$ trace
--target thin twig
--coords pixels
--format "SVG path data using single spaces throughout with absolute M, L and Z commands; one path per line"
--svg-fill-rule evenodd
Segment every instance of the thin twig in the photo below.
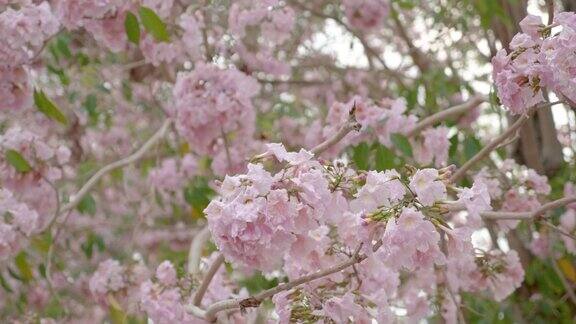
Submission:
M 158 131 L 134 153 L 124 158 L 111 163 L 103 167 L 94 174 L 81 188 L 77 193 L 72 196 L 70 202 L 62 207 L 61 214 L 76 207 L 87 193 L 94 187 L 103 176 L 112 171 L 130 164 L 138 160 L 164 136 L 171 122 L 168 118 L 162 125 Z
M 187 269 L 189 274 L 196 275 L 199 273 L 199 266 L 203 248 L 205 243 L 210 239 L 210 232 L 208 226 L 206 226 L 198 232 L 192 241 L 190 246 L 188 258 L 188 262 Z
M 445 120 L 453 116 L 463 114 L 476 107 L 482 103 L 487 100 L 482 96 L 474 96 L 468 101 L 459 105 L 443 110 L 424 119 L 417 123 L 413 129 L 409 131 L 406 135 L 407 137 L 411 137 L 419 133 L 426 128 L 433 125 L 437 122 Z
M 210 283 L 222 264 L 224 263 L 224 256 L 220 253 L 210 266 L 201 284 L 197 290 L 194 296 L 193 301 L 193 305 L 200 306 L 202 300 L 208 288 Z
M 217 313 L 221 311 L 232 309 L 254 307 L 259 306 L 262 301 L 273 296 L 278 293 L 284 291 L 289 290 L 298 286 L 330 275 L 337 272 L 341 271 L 366 259 L 368 256 L 364 254 L 360 255 L 361 244 L 349 259 L 329 268 L 307 275 L 301 277 L 290 282 L 284 283 L 248 298 L 234 298 L 217 302 L 208 307 L 203 317 L 208 321 L 214 321 Z M 372 247 L 373 251 L 377 251 L 382 246 L 382 241 L 380 240 Z M 189 312 L 198 314 L 198 312 L 193 309 L 189 308 Z
M 454 183 L 464 176 L 469 169 L 487 156 L 503 142 L 509 137 L 514 135 L 518 129 L 524 125 L 531 117 L 536 110 L 545 108 L 550 107 L 556 104 L 561 103 L 561 101 L 557 101 L 557 102 L 541 104 L 529 110 L 529 112 L 523 115 L 503 133 L 493 140 L 468 161 L 459 169 L 454 173 L 450 179 L 450 182 Z

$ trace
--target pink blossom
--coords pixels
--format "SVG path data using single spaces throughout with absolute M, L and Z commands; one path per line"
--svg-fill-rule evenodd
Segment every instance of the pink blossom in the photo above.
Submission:
M 27 70 L 23 67 L 17 67 L 13 68 L 0 66 L 0 102 L 2 102 L 0 109 L 15 110 L 19 110 L 27 108 L 32 105 L 32 91 Z
M 170 261 L 163 261 L 158 267 L 156 271 L 156 277 L 159 281 L 162 284 L 166 286 L 172 286 L 176 284 L 177 278 L 176 269 L 175 271 L 174 267 Z
M 528 15 L 523 19 L 521 20 L 519 24 L 522 31 L 523 32 L 529 35 L 534 38 L 538 38 L 539 37 L 539 33 L 540 31 L 544 26 L 540 17 L 533 15 Z
M 421 143 L 416 142 L 412 142 L 414 150 L 414 156 L 417 162 L 422 165 L 428 165 L 434 162 L 435 167 L 440 167 L 445 166 L 448 160 L 448 152 L 450 145 L 448 134 L 449 128 L 442 126 L 439 127 L 426 129 L 421 135 L 422 139 L 423 139 Z
M 323 303 L 323 313 L 333 321 L 338 324 L 344 324 L 349 322 L 352 317 L 354 323 L 360 323 L 367 324 L 372 322 L 372 321 L 367 311 L 361 306 L 354 302 L 354 295 L 348 292 L 343 297 L 333 297 Z
M 9 7 L 0 14 L 0 34 L 3 35 L 3 40 L 0 46 L 0 67 L 17 67 L 20 65 L 28 63 L 34 56 L 36 51 L 42 48 L 43 43 L 50 37 L 58 32 L 59 28 L 59 23 L 56 17 L 52 13 L 49 2 L 43 2 L 37 5 L 32 4 L 23 6 L 17 11 Z
M 203 154 L 213 153 L 217 139 L 230 132 L 235 132 L 238 138 L 251 137 L 254 131 L 255 112 L 251 100 L 259 92 L 259 85 L 254 79 L 236 70 L 222 70 L 213 65 L 199 63 L 193 71 L 178 74 L 173 92 L 176 109 L 176 126 L 179 133 L 187 139 L 196 152 Z
M 143 54 L 146 61 L 151 63 L 155 66 L 158 66 L 163 63 L 168 63 L 178 62 L 179 58 L 182 57 L 182 48 L 181 44 L 177 41 L 165 42 L 156 42 L 151 35 L 147 35 L 142 38 L 139 44 Z
M 429 168 L 427 169 L 418 170 L 412 177 L 410 183 L 410 187 L 415 193 L 422 204 L 426 206 L 432 206 L 436 202 L 446 198 L 446 186 L 439 178 L 438 170 Z
M 368 171 L 366 178 L 366 183 L 358 191 L 356 195 L 356 199 L 351 202 L 351 209 L 356 212 L 364 211 L 365 212 L 371 212 L 375 210 L 380 206 L 391 206 L 403 198 L 406 192 L 404 185 L 399 181 L 400 175 L 394 170 L 390 170 L 385 172 Z
M 463 188 L 460 193 L 458 193 L 459 200 L 458 201 L 463 204 L 466 208 L 469 214 L 471 222 L 470 223 L 471 226 L 480 226 L 480 212 L 491 210 L 492 208 L 490 204 L 491 201 L 487 186 L 485 185 L 483 181 L 474 181 L 472 188 Z
M 404 268 L 412 271 L 421 267 L 428 267 L 434 264 L 443 264 L 446 260 L 439 247 L 440 236 L 432 223 L 425 219 L 423 214 L 411 208 L 404 208 L 398 220 L 388 220 L 383 238 L 383 248 L 386 254 L 385 260 L 387 265 L 394 269 L 399 269 Z
M 352 26 L 359 29 L 368 31 L 377 28 L 383 23 L 383 19 L 388 15 L 389 9 L 388 1 L 382 0 L 344 0 L 343 3 L 345 11 L 346 17 Z
M 89 289 L 94 296 L 98 298 L 103 298 L 107 293 L 119 291 L 127 286 L 125 275 L 125 268 L 116 260 L 109 259 L 100 263 L 96 271 L 90 279 L 89 284 Z

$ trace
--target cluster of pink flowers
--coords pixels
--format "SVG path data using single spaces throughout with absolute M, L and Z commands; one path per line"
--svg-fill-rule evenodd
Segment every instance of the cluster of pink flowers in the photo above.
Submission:
M 187 139 L 193 151 L 199 154 L 210 154 L 216 156 L 219 152 L 223 158 L 228 159 L 228 163 L 243 161 L 243 157 L 229 156 L 232 149 L 241 152 L 241 148 L 250 146 L 255 127 L 255 110 L 251 101 L 259 93 L 259 85 L 256 80 L 236 70 L 230 69 L 224 70 L 212 65 L 199 63 L 193 71 L 179 74 L 175 83 L 173 92 L 175 108 L 174 113 L 178 132 Z
M 220 197 L 212 201 L 205 211 L 214 241 L 227 260 L 246 268 L 268 271 L 281 269 L 292 279 L 337 264 L 359 247 L 368 258 L 352 269 L 347 269 L 274 297 L 276 312 L 282 324 L 298 319 L 345 321 L 351 318 L 355 321 L 369 323 L 373 317 L 384 320 L 393 318 L 391 306 L 406 308 L 410 319 L 415 321 L 426 317 L 436 292 L 442 290 L 444 278 L 449 278 L 449 288 L 457 295 L 459 291 L 490 291 L 498 301 L 515 291 L 522 281 L 524 273 L 515 252 L 481 251 L 471 245 L 471 235 L 475 227 L 464 225 L 453 229 L 434 218 L 443 215 L 442 208 L 448 198 L 446 185 L 452 168 L 414 170 L 408 175 L 403 175 L 394 170 L 360 173 L 352 170 L 341 160 L 328 165 L 317 162 L 308 151 L 287 152 L 281 144 L 269 144 L 265 158 L 272 157 L 282 166 L 275 174 L 266 171 L 263 164 L 249 164 L 247 173 L 225 178 L 219 189 Z M 477 180 L 471 188 L 457 188 L 460 199 L 457 203 L 465 206 L 478 217 L 480 212 L 491 209 L 489 191 L 483 182 Z M 455 316 L 456 309 L 453 301 L 442 300 L 446 319 Z M 527 174 L 533 186 L 543 186 L 539 177 Z M 447 250 L 442 252 L 441 235 L 447 235 Z M 371 245 L 380 240 L 383 245 L 374 252 Z M 352 289 L 359 289 L 363 298 L 355 298 Z M 407 274 L 405 281 L 399 279 L 402 274 Z
M 36 211 L 30 208 L 25 204 L 18 201 L 12 192 L 6 189 L 0 189 L 0 221 L 0 260 L 3 260 L 19 251 L 25 240 L 38 230 L 38 215 Z
M 70 150 L 65 145 L 46 142 L 41 135 L 25 130 L 18 126 L 13 126 L 0 135 L 0 176 L 5 193 L 5 199 L 13 199 L 10 192 L 17 193 L 20 204 L 6 203 L 6 206 L 19 206 L 12 211 L 16 217 L 12 220 L 18 223 L 21 216 L 23 221 L 30 220 L 27 229 L 21 232 L 28 236 L 36 230 L 43 229 L 51 219 L 56 204 L 54 190 L 49 183 L 61 179 L 71 154 Z M 29 170 L 18 169 L 9 158 L 10 154 L 18 154 Z
M 379 27 L 383 24 L 384 18 L 388 15 L 389 9 L 388 0 L 344 0 L 343 3 L 346 17 L 351 26 L 365 31 L 370 31 Z
M 514 160 L 508 159 L 503 161 L 501 166 L 498 171 L 489 171 L 486 167 L 474 176 L 476 189 L 472 188 L 478 196 L 474 203 L 477 207 L 467 206 L 473 221 L 478 224 L 478 219 L 474 216 L 479 212 L 487 210 L 482 202 L 492 200 L 494 207 L 499 210 L 514 212 L 527 212 L 532 211 L 541 206 L 540 199 L 550 194 L 551 189 L 546 176 L 540 175 L 535 171 L 524 166 L 518 165 Z M 504 230 L 514 229 L 520 221 L 515 220 L 501 220 L 496 223 Z M 464 200 L 466 196 L 460 196 L 462 201 L 466 204 Z M 459 195 L 466 195 L 466 192 Z M 479 181 L 482 185 L 478 184 Z
M 544 101 L 541 89 L 545 88 L 555 92 L 561 98 L 566 98 L 572 102 L 576 101 L 576 62 L 573 57 L 576 49 L 576 15 L 572 12 L 563 12 L 555 14 L 553 24 L 546 27 L 538 16 L 529 15 L 520 22 L 522 33 L 516 34 L 510 43 L 510 54 L 502 48 L 492 60 L 493 68 L 493 76 L 499 97 L 503 104 L 514 114 L 526 113 L 528 109 Z M 556 33 L 556 27 L 561 27 L 560 31 Z
M 320 218 L 327 202 L 330 198 L 328 183 L 324 178 L 319 165 L 311 160 L 312 155 L 304 150 L 299 153 L 287 153 L 281 145 L 269 144 L 269 150 L 281 161 L 286 161 L 292 165 L 294 169 L 274 175 L 264 170 L 261 164 L 248 164 L 248 174 L 225 178 L 220 188 L 221 199 L 212 201 L 205 211 L 215 242 L 221 251 L 231 260 L 250 268 L 262 270 L 272 270 L 279 267 L 283 254 L 297 239 L 297 235 L 308 235 L 308 232 L 316 229 L 315 220 Z
M 290 66 L 286 63 L 276 58 L 274 53 L 276 46 L 280 45 L 289 39 L 295 22 L 295 13 L 290 7 L 283 5 L 277 0 L 256 1 L 252 0 L 236 1 L 230 8 L 228 20 L 230 31 L 237 40 L 235 47 L 236 51 L 239 55 L 250 71 L 260 71 L 275 75 L 282 75 L 289 74 L 290 70 Z M 244 43 L 248 41 L 245 37 L 249 28 L 259 28 L 262 38 L 255 37 L 256 44 Z
M 149 180 L 152 185 L 163 198 L 168 198 L 175 201 L 183 202 L 182 191 L 188 180 L 192 178 L 197 173 L 198 163 L 195 157 L 190 154 L 186 154 L 182 159 L 170 158 L 165 159 L 156 167 L 149 172 Z
M 59 28 L 59 23 L 57 19 L 52 13 L 48 2 L 43 2 L 37 5 L 33 4 L 24 5 L 18 10 L 8 8 L 0 14 L 0 32 L 3 36 L 3 40 L 0 46 L 0 109 L 9 109 L 18 110 L 29 107 L 32 102 L 32 93 L 27 69 L 25 65 L 31 63 L 39 51 L 43 46 L 45 41 L 58 32 Z
M 345 147 L 364 141 L 374 140 L 389 148 L 395 147 L 391 136 L 397 134 L 407 136 L 414 128 L 419 118 L 414 115 L 406 113 L 406 102 L 402 99 L 383 99 L 378 104 L 372 103 L 362 97 L 356 96 L 346 103 L 335 102 L 330 109 L 326 121 L 326 125 L 322 130 L 322 137 L 327 138 L 338 132 L 339 128 L 348 120 L 351 109 L 355 107 L 355 117 L 364 130 L 358 134 L 349 134 L 339 144 L 334 146 L 329 152 L 332 156 L 338 153 Z M 432 164 L 437 167 L 446 166 L 448 159 L 448 153 L 450 145 L 448 135 L 449 128 L 443 126 L 433 128 L 427 128 L 420 133 L 410 137 L 409 140 L 412 147 L 415 161 L 424 166 Z
M 154 277 L 141 283 L 139 287 L 138 298 L 139 307 L 143 310 L 154 323 L 207 323 L 203 320 L 195 317 L 188 312 L 187 307 L 192 301 L 193 294 L 191 294 L 193 281 L 199 278 L 191 278 L 189 275 L 179 276 L 173 264 L 169 261 L 164 261 L 158 266 Z M 208 305 L 219 300 L 235 296 L 240 297 L 248 295 L 246 291 L 241 291 L 236 295 L 234 291 L 236 288 L 227 277 L 225 268 L 220 268 L 214 276 L 203 300 L 202 305 Z M 216 252 L 204 260 L 204 264 L 211 264 L 214 260 L 217 254 Z

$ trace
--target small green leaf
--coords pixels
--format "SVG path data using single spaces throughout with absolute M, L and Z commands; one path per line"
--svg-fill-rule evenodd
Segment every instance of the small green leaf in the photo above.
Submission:
M 395 167 L 394 158 L 395 160 L 395 154 L 385 146 L 380 144 L 376 144 L 375 156 L 375 160 L 374 162 L 376 171 L 382 171 L 392 169 Z
M 369 170 L 370 166 L 370 156 L 371 150 L 369 145 L 365 143 L 360 143 L 360 144 L 352 148 L 352 160 L 356 166 L 359 170 Z
M 15 261 L 15 263 L 19 271 L 20 275 L 24 282 L 27 282 L 33 279 L 33 273 L 27 260 L 27 256 L 25 252 L 21 252 L 16 256 Z
M 139 23 L 137 17 L 131 12 L 127 12 L 124 23 L 124 25 L 128 40 L 133 43 L 137 45 L 139 44 L 140 38 L 140 32 Z
M 80 213 L 85 214 L 94 215 L 96 212 L 96 203 L 92 195 L 88 194 L 78 203 L 77 209 Z
M 48 117 L 65 125 L 68 123 L 67 118 L 53 102 L 47 97 L 43 91 L 34 90 L 34 96 L 35 105 L 37 106 L 38 110 Z
M 464 143 L 464 155 L 467 161 L 473 157 L 481 150 L 482 146 L 480 142 L 477 138 L 473 136 L 470 136 L 465 138 Z
M 68 59 L 72 58 L 72 54 L 70 50 L 68 45 L 68 41 L 64 38 L 59 36 L 56 42 L 56 45 L 58 49 L 58 50 L 64 57 Z
M 18 172 L 25 173 L 31 171 L 32 169 L 30 165 L 19 152 L 15 151 L 16 150 L 8 149 L 5 154 L 5 158 L 9 164 L 13 166 Z
M 408 139 L 403 135 L 397 133 L 391 135 L 391 139 L 394 144 L 404 155 L 408 157 L 412 157 L 413 154 L 411 145 Z
M 109 311 L 110 319 L 113 324 L 123 324 L 127 323 L 127 315 L 117 300 L 110 294 L 108 297 Z
M 141 19 L 143 25 L 146 31 L 152 35 L 156 41 L 163 42 L 169 42 L 169 35 L 167 31 L 166 25 L 154 11 L 147 7 L 143 6 L 139 8 L 139 15 Z

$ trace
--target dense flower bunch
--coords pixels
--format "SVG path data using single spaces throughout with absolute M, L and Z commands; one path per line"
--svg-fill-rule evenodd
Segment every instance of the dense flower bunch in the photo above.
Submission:
M 255 80 L 239 71 L 231 70 L 223 70 L 213 65 L 199 64 L 193 71 L 179 74 L 173 90 L 175 109 L 176 126 L 181 135 L 188 140 L 193 150 L 200 154 L 212 154 L 225 150 L 225 146 L 237 146 L 233 143 L 240 143 L 253 136 L 254 128 L 255 110 L 252 104 L 251 100 L 259 90 L 259 86 Z M 223 143 L 228 140 L 232 143 Z
M 576 15 L 571 12 L 564 12 L 556 15 L 552 24 L 548 26 L 544 25 L 539 17 L 530 14 L 519 23 L 523 32 L 515 35 L 510 44 L 510 54 L 503 49 L 499 51 L 492 61 L 494 67 L 493 76 L 500 100 L 514 114 L 526 113 L 528 109 L 544 101 L 543 93 L 541 89 L 545 88 L 555 92 L 560 98 L 565 97 L 572 102 L 576 101 L 575 65 L 574 54 L 576 47 Z M 557 31 L 556 27 L 562 28 Z
M 0 0 L 0 322 L 47 323 L 73 322 L 236 323 L 374 323 L 444 321 L 448 323 L 477 322 L 480 315 L 517 323 L 529 318 L 558 321 L 558 314 L 573 319 L 574 309 L 566 306 L 573 296 L 576 219 L 573 136 L 576 64 L 576 14 L 549 11 L 549 26 L 531 14 L 519 23 L 522 30 L 509 45 L 499 29 L 501 17 L 474 13 L 483 6 L 453 6 L 442 1 L 336 0 L 309 1 L 299 0 L 178 1 L 168 0 Z M 514 113 L 526 113 L 535 105 L 556 106 L 554 112 L 541 110 L 536 118 L 526 115 L 488 142 L 483 138 L 500 104 L 486 93 L 489 86 L 485 42 L 494 55 L 493 78 L 500 101 Z M 568 119 L 557 113 L 561 103 L 568 111 Z M 541 165 L 530 161 L 542 152 Z M 513 148 L 517 133 L 522 144 Z M 554 159 L 558 169 L 546 167 Z
M 322 137 L 327 138 L 336 133 L 348 117 L 348 111 L 354 108 L 356 119 L 364 130 L 358 134 L 350 134 L 342 141 L 330 150 L 333 155 L 339 153 L 343 147 L 365 141 L 373 140 L 389 148 L 394 148 L 393 135 L 399 135 L 406 136 L 411 134 L 418 121 L 418 117 L 407 112 L 406 102 L 402 99 L 384 99 L 379 103 L 373 103 L 356 95 L 346 103 L 335 102 L 331 107 L 326 120 L 326 125 L 322 130 Z M 421 165 L 433 165 L 437 167 L 446 166 L 448 159 L 448 151 L 450 144 L 448 140 L 448 128 L 444 126 L 429 127 L 420 133 L 408 138 L 414 151 L 414 159 Z
M 236 1 L 230 8 L 228 20 L 229 27 L 232 34 L 237 40 L 235 45 L 235 49 L 246 66 L 249 71 L 260 71 L 274 75 L 285 75 L 290 73 L 290 65 L 289 65 L 275 57 L 275 50 L 277 46 L 287 41 L 294 26 L 295 20 L 295 14 L 292 8 L 286 6 L 282 6 L 280 1 L 276 0 L 257 1 L 251 0 Z M 259 33 L 256 37 L 252 34 Z
M 48 2 L 43 2 L 38 5 L 33 4 L 25 5 L 19 10 L 8 8 L 0 14 L 0 34 L 4 36 L 0 48 L 0 110 L 8 109 L 18 110 L 30 107 L 32 94 L 28 72 L 26 65 L 31 63 L 43 46 L 45 41 L 59 31 L 59 22 L 52 12 Z
M 277 311 L 283 321 L 328 318 L 338 322 L 349 317 L 361 322 L 376 318 L 381 320 L 392 316 L 391 306 L 405 307 L 412 321 L 424 318 L 438 293 L 446 298 L 461 291 L 492 291 L 495 299 L 501 300 L 514 291 L 522 282 L 524 273 L 515 252 L 483 251 L 474 249 L 470 241 L 473 228 L 468 223 L 451 229 L 443 218 L 447 211 L 442 205 L 447 202 L 447 182 L 451 168 L 411 170 L 405 176 L 396 171 L 357 173 L 341 163 L 322 165 L 308 151 L 288 152 L 279 144 L 270 144 L 267 151 L 279 162 L 288 164 L 273 175 L 265 170 L 263 164 L 250 164 L 248 173 L 225 178 L 219 189 L 220 198 L 212 201 L 205 211 L 215 243 L 227 259 L 248 268 L 269 271 L 281 268 L 293 279 L 336 264 L 360 247 L 367 259 L 351 270 L 325 277 L 302 288 L 275 298 Z M 478 181 L 472 188 L 459 188 L 461 202 L 478 218 L 480 212 L 490 209 L 490 197 L 484 184 Z M 449 278 L 450 293 L 442 288 L 443 278 Z M 442 235 L 448 247 L 446 251 L 442 251 Z M 354 291 L 359 292 L 363 298 L 354 298 Z M 401 282 L 399 278 L 405 275 L 409 277 Z M 454 310 L 445 317 L 455 316 Z M 374 242 L 382 244 L 373 248 Z M 427 293 L 419 297 L 420 291 Z

